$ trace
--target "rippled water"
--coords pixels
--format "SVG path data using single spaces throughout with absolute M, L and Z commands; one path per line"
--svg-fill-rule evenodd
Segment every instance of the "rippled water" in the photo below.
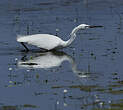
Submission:
M 123 74 L 122 76 L 123 68 L 122 58 L 123 52 L 122 46 L 123 36 L 123 1 L 121 0 L 65 0 L 23 0 L 19 1 L 13 0 L 2 0 L 0 3 L 0 37 L 1 35 L 0 44 L 0 110 L 42 110 L 40 109 L 47 110 L 104 110 L 123 110 Z M 69 47 L 62 50 L 50 52 L 42 52 L 37 48 L 32 46 L 28 46 L 31 51 L 27 53 L 22 46 L 22 45 L 16 42 L 16 35 L 19 34 L 24 35 L 42 33 L 46 33 L 56 35 L 65 40 L 69 39 L 69 34 L 73 28 L 82 23 L 93 25 L 101 25 L 105 27 L 99 28 L 90 29 L 82 31 L 81 30 L 77 33 L 77 37 L 73 43 Z

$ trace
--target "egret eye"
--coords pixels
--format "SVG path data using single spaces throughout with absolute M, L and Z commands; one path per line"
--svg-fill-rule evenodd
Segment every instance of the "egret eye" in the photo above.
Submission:
M 88 26 L 85 26 L 85 28 L 89 28 L 89 24 Z

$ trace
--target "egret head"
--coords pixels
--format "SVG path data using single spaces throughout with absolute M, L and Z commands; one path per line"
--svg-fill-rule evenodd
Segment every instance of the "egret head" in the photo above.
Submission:
M 84 24 L 80 24 L 80 25 L 76 27 L 79 29 L 84 29 L 89 28 L 90 25 Z
M 80 24 L 81 25 L 77 26 L 78 29 L 82 29 L 91 28 L 102 27 L 104 26 L 95 26 L 84 24 Z

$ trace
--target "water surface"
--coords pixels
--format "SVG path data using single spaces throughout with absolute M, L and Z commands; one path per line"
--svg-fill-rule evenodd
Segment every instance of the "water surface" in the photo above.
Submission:
M 123 93 L 122 56 L 123 54 L 122 45 L 123 37 L 122 39 L 123 30 L 123 0 L 114 1 L 116 0 L 47 0 L 24 0 L 18 1 L 14 0 L 10 1 L 9 0 L 0 1 L 0 33 L 1 37 L 0 44 L 0 107 L 1 110 L 42 110 L 40 109 L 49 110 L 95 110 L 123 110 Z M 73 28 L 82 23 L 93 25 L 101 25 L 105 27 L 101 28 L 97 28 L 80 31 L 77 33 L 77 37 L 71 46 L 65 49 L 53 52 L 42 53 L 37 47 L 29 46 L 31 50 L 29 53 L 23 51 L 24 49 L 20 44 L 16 42 L 16 38 L 17 34 L 26 35 L 34 34 L 45 33 L 56 35 L 65 40 L 69 39 L 69 34 Z

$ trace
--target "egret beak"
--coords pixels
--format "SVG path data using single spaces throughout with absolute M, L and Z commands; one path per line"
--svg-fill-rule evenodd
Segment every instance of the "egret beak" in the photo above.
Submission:
M 102 28 L 104 26 L 99 25 L 97 26 L 87 26 L 90 28 Z

